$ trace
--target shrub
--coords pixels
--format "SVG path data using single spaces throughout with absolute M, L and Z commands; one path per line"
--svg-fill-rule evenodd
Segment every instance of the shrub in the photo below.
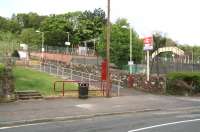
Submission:
M 170 94 L 178 95 L 182 95 L 189 94 L 189 95 L 199 93 L 200 91 L 200 73 L 198 72 L 171 72 L 173 73 L 168 73 L 167 76 L 167 83 L 166 92 Z
M 5 69 L 5 65 L 1 63 L 0 64 L 0 75 L 1 77 L 4 73 Z

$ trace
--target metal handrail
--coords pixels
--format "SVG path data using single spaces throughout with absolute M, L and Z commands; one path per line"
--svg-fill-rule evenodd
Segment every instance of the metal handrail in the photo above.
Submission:
M 59 81 L 54 81 L 53 86 L 54 92 L 62 92 L 62 96 L 66 95 L 65 94 L 65 91 L 79 91 L 77 90 L 65 90 L 65 84 L 66 82 L 73 83 L 79 83 L 83 82 L 83 81 L 79 81 L 69 80 L 57 80 Z M 58 83 L 62 83 L 62 91 L 56 91 L 56 84 Z M 91 91 L 102 91 L 104 96 L 105 89 L 102 87 L 101 86 L 100 90 L 88 90 Z M 88 81 L 84 81 L 84 82 L 85 83 L 90 83 Z M 97 81 L 89 81 L 92 82 L 99 82 Z

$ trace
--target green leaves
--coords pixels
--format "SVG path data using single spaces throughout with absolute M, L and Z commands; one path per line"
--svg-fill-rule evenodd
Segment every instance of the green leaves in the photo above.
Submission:
M 124 67 L 123 66 L 128 64 L 130 51 L 130 30 L 128 29 L 124 29 L 123 26 L 124 26 L 128 27 L 129 25 L 126 19 L 118 19 L 116 23 L 112 25 L 111 36 L 110 54 L 111 62 L 118 66 L 120 68 Z M 138 63 L 141 61 L 143 53 L 143 47 L 142 43 L 139 39 L 137 34 L 133 29 L 132 34 L 132 54 L 134 63 Z M 105 33 L 104 31 L 104 35 L 101 36 L 100 43 L 97 49 L 99 54 L 101 54 L 101 56 L 105 57 L 105 50 L 106 44 L 105 37 Z
M 41 43 L 41 34 L 37 33 L 36 32 L 33 28 L 26 28 L 28 29 L 23 29 L 21 33 L 20 38 L 21 42 L 24 43 L 28 44 L 29 46 L 32 45 L 40 45 Z

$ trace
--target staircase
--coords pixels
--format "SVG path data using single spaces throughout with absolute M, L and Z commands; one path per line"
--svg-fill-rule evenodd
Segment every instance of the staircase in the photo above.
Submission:
M 17 99 L 23 100 L 34 99 L 42 99 L 43 98 L 41 94 L 39 92 L 35 91 L 19 91 L 15 92 Z

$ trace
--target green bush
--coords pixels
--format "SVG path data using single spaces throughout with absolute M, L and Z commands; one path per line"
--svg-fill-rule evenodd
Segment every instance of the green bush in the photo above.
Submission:
M 177 95 L 182 95 L 189 94 L 187 95 L 195 94 L 200 92 L 200 72 L 171 72 L 173 73 L 168 73 L 167 76 L 167 83 L 166 92 L 170 94 Z
M 1 63 L 0 64 L 0 75 L 1 77 L 4 73 L 5 69 L 5 65 Z

